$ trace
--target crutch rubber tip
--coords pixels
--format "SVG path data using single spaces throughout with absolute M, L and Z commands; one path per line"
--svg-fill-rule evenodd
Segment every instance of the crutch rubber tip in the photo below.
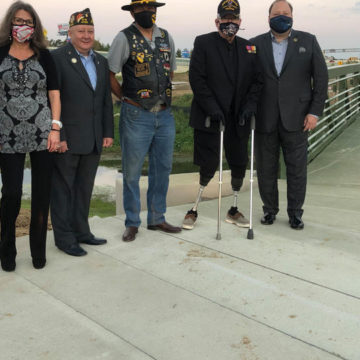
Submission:
M 218 233 L 216 237 L 216 240 L 221 240 L 221 234 Z
M 248 230 L 247 239 L 252 240 L 254 239 L 254 236 L 253 229 L 250 229 Z

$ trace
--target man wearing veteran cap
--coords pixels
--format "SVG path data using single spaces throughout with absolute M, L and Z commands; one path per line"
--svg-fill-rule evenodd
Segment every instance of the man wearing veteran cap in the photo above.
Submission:
M 52 53 L 57 67 L 60 88 L 62 112 L 61 146 L 59 152 L 56 156 L 53 180 L 53 190 L 51 202 L 51 215 L 56 247 L 72 256 L 86 255 L 86 251 L 78 244 L 98 245 L 106 243 L 106 240 L 97 238 L 91 233 L 88 222 L 89 208 L 94 182 L 102 147 L 111 147 L 113 140 L 113 113 L 108 64 L 105 58 L 92 50 L 94 42 L 94 25 L 89 8 L 71 15 L 69 32 L 70 42 Z
M 237 0 L 222 0 L 218 7 L 218 14 L 215 22 L 218 31 L 199 36 L 195 40 L 190 66 L 189 77 L 194 96 L 191 108 L 190 124 L 194 129 L 194 163 L 200 166 L 200 189 L 193 208 L 187 212 L 183 222 L 183 229 L 193 229 L 198 216 L 197 209 L 204 189 L 213 177 L 219 164 L 220 146 L 220 124 L 224 124 L 224 144 L 226 156 L 231 172 L 231 183 L 234 194 L 234 203 L 227 213 L 226 221 L 241 227 L 249 227 L 249 222 L 238 209 L 237 204 L 238 193 L 243 183 L 248 160 L 248 153 L 247 149 L 250 130 L 250 120 L 256 111 L 258 98 L 262 87 L 262 79 L 260 74 L 256 47 L 246 40 L 237 36 L 241 21 L 240 16 L 240 6 Z
M 111 46 L 108 59 L 109 63 L 112 92 L 122 100 L 120 120 L 120 140 L 122 151 L 123 189 L 123 203 L 126 214 L 125 229 L 122 239 L 127 242 L 135 240 L 140 224 L 140 198 L 139 181 L 144 160 L 148 153 L 149 159 L 147 206 L 148 210 L 147 223 L 149 230 L 158 230 L 173 233 L 181 231 L 179 227 L 172 226 L 165 221 L 166 199 L 172 163 L 173 147 L 175 135 L 175 128 L 174 119 L 171 112 L 171 81 L 176 65 L 174 42 L 167 31 L 155 25 L 157 7 L 165 5 L 154 0 L 132 0 L 130 4 L 122 7 L 124 11 L 129 11 L 135 21 L 128 27 L 117 34 Z M 121 86 L 115 78 L 115 74 L 122 72 L 123 82 Z
M 258 36 L 252 40 L 259 48 L 259 55 L 264 75 L 264 86 L 259 104 L 256 128 L 256 144 L 255 149 L 259 189 L 263 204 L 264 215 L 260 222 L 265 225 L 272 225 L 279 210 L 278 188 L 277 182 L 280 146 L 283 153 L 286 167 L 287 185 L 287 211 L 291 228 L 298 230 L 305 228 L 302 218 L 303 211 L 302 207 L 305 199 L 307 172 L 307 147 L 308 131 L 315 128 L 318 119 L 322 114 L 327 95 L 328 73 L 323 55 L 315 36 L 308 33 L 292 29 L 293 19 L 293 9 L 291 4 L 284 0 L 276 0 L 271 5 L 269 11 L 269 23 L 271 30 L 264 34 Z

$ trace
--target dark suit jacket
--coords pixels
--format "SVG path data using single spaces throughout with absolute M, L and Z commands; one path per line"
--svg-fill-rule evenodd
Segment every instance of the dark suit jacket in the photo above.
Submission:
M 321 116 L 323 111 L 325 101 L 327 97 L 328 77 L 327 67 L 320 47 L 314 35 L 304 32 L 293 30 L 289 38 L 287 51 L 280 76 L 278 76 L 276 71 L 272 47 L 272 41 L 270 32 L 258 36 L 251 40 L 257 46 L 264 76 L 264 86 L 262 92 L 257 115 L 256 130 L 262 132 L 273 132 L 277 127 L 279 117 L 285 129 L 289 131 L 298 131 L 303 128 L 305 116 L 311 114 Z
M 89 154 L 94 150 L 100 153 L 102 149 L 103 137 L 113 138 L 114 134 L 113 114 L 113 110 L 110 86 L 109 71 L 107 61 L 104 57 L 95 52 L 95 64 L 97 72 L 97 82 L 96 89 L 93 90 L 89 77 L 83 65 L 81 60 L 73 46 L 70 43 L 62 47 L 53 51 L 52 54 L 57 68 L 61 97 L 61 120 L 63 124 L 63 128 L 61 132 L 61 140 L 66 140 L 69 148 L 69 152 L 75 154 Z
M 236 122 L 237 131 L 240 135 L 245 130 L 237 125 L 241 112 L 247 109 L 255 111 L 262 86 L 262 80 L 258 58 L 256 53 L 250 53 L 246 47 L 252 45 L 248 41 L 239 37 L 235 37 L 236 46 L 238 54 L 238 65 L 237 74 L 231 73 L 228 67 L 227 47 L 224 39 L 220 37 L 218 32 L 211 33 L 199 36 L 195 40 L 194 47 L 190 63 L 189 76 L 190 83 L 194 94 L 194 98 L 191 107 L 190 124 L 193 128 L 205 131 L 215 132 L 219 131 L 219 124 L 212 123 L 210 129 L 205 128 L 205 121 L 206 117 L 215 113 L 222 112 L 225 116 L 229 113 L 235 89 L 236 94 L 235 109 L 232 121 Z

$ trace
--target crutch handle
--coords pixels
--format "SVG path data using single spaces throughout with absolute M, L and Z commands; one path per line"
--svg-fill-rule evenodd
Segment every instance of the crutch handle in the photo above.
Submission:
M 255 130 L 256 124 L 256 119 L 254 113 L 251 117 L 251 130 Z

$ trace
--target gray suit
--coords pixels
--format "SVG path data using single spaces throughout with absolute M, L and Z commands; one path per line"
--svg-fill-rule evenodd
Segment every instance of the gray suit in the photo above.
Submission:
M 314 35 L 304 32 L 293 30 L 288 40 L 288 46 L 282 69 L 279 75 L 276 71 L 270 32 L 260 35 L 251 40 L 257 47 L 264 77 L 264 85 L 258 108 L 256 128 L 257 132 L 256 141 L 256 159 L 260 193 L 264 204 L 264 211 L 274 214 L 278 213 L 278 194 L 277 183 L 279 152 L 281 145 L 287 170 L 288 198 L 288 216 L 296 215 L 301 217 L 303 204 L 305 199 L 307 162 L 307 132 L 303 131 L 306 114 L 321 116 L 327 95 L 328 75 L 326 64 L 319 45 Z
M 70 43 L 63 47 L 53 51 L 52 54 L 57 68 L 61 95 L 61 119 L 63 126 L 61 133 L 61 141 L 66 140 L 69 150 L 62 154 L 56 154 L 51 205 L 51 213 L 56 245 L 62 249 L 66 248 L 79 240 L 92 238 L 88 222 L 89 207 L 96 173 L 102 149 L 103 138 L 114 138 L 113 111 L 107 60 L 99 54 L 95 53 L 95 64 L 97 75 L 97 81 L 95 91 L 92 86 L 88 75 L 77 52 Z

